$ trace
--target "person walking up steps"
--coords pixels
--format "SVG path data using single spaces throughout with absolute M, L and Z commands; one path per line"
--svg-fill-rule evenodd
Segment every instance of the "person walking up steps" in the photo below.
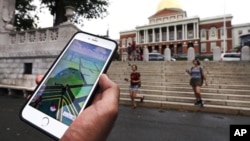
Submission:
M 136 107 L 136 103 L 135 99 L 140 99 L 141 102 L 143 102 L 144 98 L 144 96 L 137 96 L 139 85 L 141 81 L 140 77 L 140 73 L 138 72 L 137 71 L 137 66 L 133 64 L 134 65 L 131 65 L 132 72 L 131 72 L 130 76 L 130 80 L 127 78 L 123 79 L 126 81 L 130 82 L 130 96 L 132 104 L 132 108 L 135 109 Z
M 194 66 L 189 70 L 188 68 L 186 71 L 191 77 L 190 81 L 190 85 L 191 85 L 194 92 L 195 98 L 196 98 L 196 102 L 193 104 L 198 105 L 202 107 L 204 106 L 204 102 L 202 101 L 201 92 L 201 86 L 203 85 L 203 81 L 205 81 L 205 85 L 208 86 L 207 78 L 203 68 L 200 65 L 200 64 L 199 60 L 195 59 L 194 61 L 193 59 L 193 64 Z

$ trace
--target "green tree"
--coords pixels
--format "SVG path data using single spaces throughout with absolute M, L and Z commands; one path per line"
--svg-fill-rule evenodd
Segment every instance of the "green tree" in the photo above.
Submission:
M 75 17 L 73 18 L 73 22 L 79 24 L 83 24 L 81 19 L 83 18 L 86 19 L 90 19 L 103 18 L 108 14 L 107 9 L 109 2 L 108 0 L 40 0 L 41 4 L 41 8 L 47 7 L 50 11 L 51 15 L 55 16 L 54 26 L 58 25 L 66 21 L 67 19 L 65 16 L 65 6 L 73 6 L 75 9 Z M 37 23 L 35 22 L 39 20 L 39 18 L 35 12 L 36 8 L 36 7 L 33 3 L 32 5 L 33 0 L 16 0 L 16 5 L 15 20 L 14 24 L 16 28 L 16 30 L 24 30 L 37 28 Z M 31 13 L 33 12 L 34 14 Z
M 15 4 L 16 10 L 15 15 L 14 26 L 15 26 L 17 31 L 27 30 L 29 29 L 33 29 L 37 27 L 36 20 L 38 20 L 38 17 L 34 14 L 32 14 L 32 12 L 34 13 L 36 6 L 32 4 L 31 4 L 33 0 L 16 0 L 16 6 Z
M 74 22 L 80 24 L 81 24 L 82 20 L 81 22 L 80 17 L 87 19 L 102 18 L 106 16 L 107 13 L 108 15 L 107 9 L 106 9 L 109 4 L 109 1 L 107 0 L 41 0 L 41 3 L 47 5 L 45 6 L 49 8 L 51 15 L 55 16 L 54 26 L 58 25 L 66 21 L 67 20 L 65 16 L 65 6 L 73 6 L 75 9 L 76 14 L 74 18 Z

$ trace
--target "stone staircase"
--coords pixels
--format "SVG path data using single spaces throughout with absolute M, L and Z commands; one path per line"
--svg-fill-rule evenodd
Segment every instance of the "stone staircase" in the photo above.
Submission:
M 201 62 L 207 73 L 209 85 L 207 86 L 203 86 L 201 91 L 203 99 L 205 102 L 205 107 L 194 106 L 195 97 L 189 83 L 190 76 L 185 73 L 185 69 L 191 69 L 192 63 L 187 61 L 165 62 L 161 61 L 149 62 L 141 62 L 133 62 L 138 66 L 138 70 L 141 74 L 142 86 L 139 91 L 145 98 L 143 103 L 137 102 L 137 105 L 143 107 L 150 107 L 166 109 L 172 109 L 184 111 L 198 111 L 220 113 L 233 114 L 250 115 L 250 62 L 240 61 L 242 62 Z M 116 82 L 121 88 L 120 104 L 127 105 L 131 105 L 129 94 L 129 83 L 124 81 L 125 77 L 129 77 L 131 70 L 130 66 L 126 63 L 118 61 L 113 61 L 108 71 L 108 74 L 112 80 Z

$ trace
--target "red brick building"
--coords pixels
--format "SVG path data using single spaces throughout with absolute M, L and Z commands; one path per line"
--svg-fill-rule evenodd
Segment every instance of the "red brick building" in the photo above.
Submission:
M 149 52 L 155 50 L 163 54 L 165 48 L 170 48 L 172 55 L 181 56 L 185 56 L 189 47 L 194 47 L 196 55 L 207 55 L 212 54 L 213 48 L 217 46 L 221 47 L 221 50 L 224 51 L 224 40 L 226 45 L 225 51 L 228 52 L 232 50 L 232 24 L 231 26 L 232 17 L 231 15 L 221 16 L 217 16 L 209 18 L 200 19 L 199 17 L 187 17 L 186 11 L 183 10 L 178 7 L 174 7 L 170 5 L 167 7 L 158 10 L 155 14 L 149 17 L 149 22 L 147 25 L 139 26 L 135 27 L 135 29 L 128 31 L 124 31 L 120 32 L 120 47 L 127 47 L 129 43 L 136 42 L 137 47 L 144 47 L 148 48 Z M 225 26 L 225 35 L 224 32 L 224 22 Z M 165 1 L 163 0 L 161 4 Z

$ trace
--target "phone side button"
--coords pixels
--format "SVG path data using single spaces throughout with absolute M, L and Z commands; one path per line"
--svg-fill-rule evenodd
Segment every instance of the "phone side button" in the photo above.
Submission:
M 43 119 L 42 117 L 41 126 L 43 126 L 44 127 L 48 125 L 49 123 L 49 118 L 48 117 L 44 117 Z

